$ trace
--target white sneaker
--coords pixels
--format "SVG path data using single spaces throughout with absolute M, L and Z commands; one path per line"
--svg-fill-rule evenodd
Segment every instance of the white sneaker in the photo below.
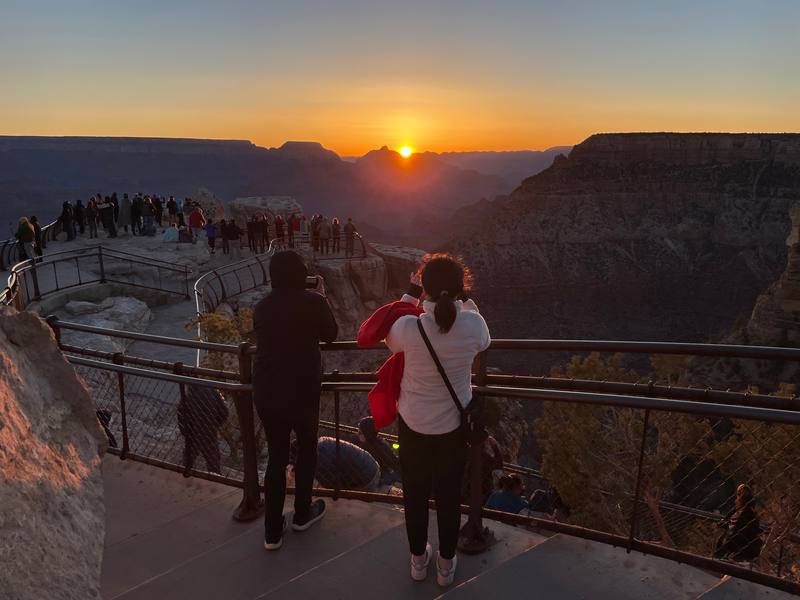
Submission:
M 452 566 L 448 569 L 441 569 L 439 562 L 440 556 L 437 550 L 436 571 L 437 569 L 437 582 L 439 586 L 446 587 L 452 584 L 453 582 L 457 566 L 457 557 L 455 554 L 452 560 Z
M 424 557 L 424 562 L 422 565 L 418 565 L 414 559 L 414 555 L 412 553 L 411 562 L 411 576 L 414 581 L 422 581 L 427 577 L 427 573 L 432 553 L 432 548 L 429 542 L 426 546 Z

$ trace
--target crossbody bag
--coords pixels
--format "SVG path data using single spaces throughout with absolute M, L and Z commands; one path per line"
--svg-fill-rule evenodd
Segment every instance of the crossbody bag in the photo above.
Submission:
M 484 441 L 487 435 L 485 430 L 480 421 L 480 408 L 475 398 L 472 398 L 465 409 L 462 405 L 425 331 L 420 319 L 418 317 L 417 325 L 423 340 L 450 395 L 460 415 L 461 423 L 467 437 L 468 443 L 480 443 Z

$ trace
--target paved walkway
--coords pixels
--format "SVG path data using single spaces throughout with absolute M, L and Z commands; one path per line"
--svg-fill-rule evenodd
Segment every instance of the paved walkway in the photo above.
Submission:
M 276 552 L 264 551 L 262 520 L 247 524 L 234 522 L 230 517 L 241 496 L 240 490 L 109 456 L 103 462 L 106 499 L 106 538 L 101 590 L 104 600 L 218 599 L 233 600 L 281 599 L 348 600 L 524 598 L 602 600 L 788 600 L 794 596 L 738 580 L 724 578 L 663 559 L 566 536 L 543 537 L 523 529 L 488 522 L 499 541 L 479 557 L 460 555 L 456 584 L 444 591 L 436 585 L 433 569 L 424 583 L 414 583 L 409 577 L 407 548 L 402 512 L 398 507 L 344 500 L 328 502 L 328 515 L 305 534 L 287 532 L 283 548 Z M 430 539 L 436 547 L 435 518 L 432 514 Z

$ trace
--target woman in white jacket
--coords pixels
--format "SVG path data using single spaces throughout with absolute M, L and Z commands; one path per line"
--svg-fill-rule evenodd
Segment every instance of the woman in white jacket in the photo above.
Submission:
M 428 502 L 432 493 L 436 501 L 439 547 L 436 559 L 437 580 L 440 586 L 450 585 L 454 577 L 457 561 L 455 553 L 460 523 L 460 492 L 466 458 L 466 434 L 461 425 L 461 416 L 419 329 L 420 322 L 462 407 L 466 407 L 471 400 L 471 368 L 476 355 L 488 348 L 490 341 L 487 325 L 472 301 L 465 298 L 465 268 L 457 259 L 446 255 L 434 255 L 421 266 L 421 282 L 426 298 L 423 303 L 424 313 L 419 317 L 403 316 L 394 323 L 385 341 L 392 352 L 404 352 L 405 360 L 398 409 L 400 457 L 403 485 L 406 526 L 411 554 L 411 577 L 419 582 L 426 577 L 433 550 L 427 540 L 428 524 Z

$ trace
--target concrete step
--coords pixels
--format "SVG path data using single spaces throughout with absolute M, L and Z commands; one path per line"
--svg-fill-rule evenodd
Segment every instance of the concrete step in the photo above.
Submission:
M 664 559 L 633 552 L 627 554 L 625 549 L 562 535 L 557 535 L 476 578 L 468 581 L 444 594 L 445 600 L 527 597 L 545 598 L 556 600 L 642 600 L 693 600 L 717 583 L 718 578 L 702 571 Z
M 410 558 L 404 523 L 387 531 L 358 547 L 344 552 L 328 562 L 322 563 L 300 576 L 260 596 L 267 600 L 294 600 L 300 598 L 319 598 L 324 596 L 325 600 L 422 599 L 428 600 L 440 596 L 444 591 L 436 583 L 434 564 L 430 565 L 427 580 L 415 583 L 410 577 Z M 545 540 L 543 536 L 518 528 L 492 522 L 491 527 L 498 541 L 485 553 L 475 556 L 460 555 L 456 581 L 468 581 L 500 565 L 509 559 Z M 431 512 L 429 539 L 435 551 L 437 542 L 435 514 Z
M 718 583 L 698 597 L 698 600 L 797 600 L 797 596 L 778 590 L 746 581 L 725 576 Z

